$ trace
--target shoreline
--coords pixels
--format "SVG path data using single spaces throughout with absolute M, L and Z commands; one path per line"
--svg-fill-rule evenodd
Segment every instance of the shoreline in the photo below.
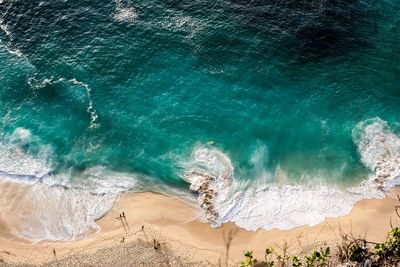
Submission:
M 161 243 L 161 247 L 197 262 L 203 262 L 206 258 L 208 263 L 216 265 L 223 260 L 225 252 L 224 237 L 228 239 L 228 234 L 234 232 L 229 252 L 229 264 L 235 266 L 243 259 L 243 254 L 249 250 L 253 250 L 256 258 L 263 258 L 263 251 L 268 247 L 281 248 L 287 242 L 289 253 L 304 254 L 321 245 L 326 245 L 335 248 L 335 244 L 340 238 L 340 231 L 358 236 L 365 236 L 373 242 L 382 242 L 390 228 L 390 223 L 400 225 L 400 220 L 396 215 L 394 207 L 398 202 L 396 195 L 400 193 L 400 188 L 397 187 L 388 193 L 384 199 L 365 199 L 355 203 L 349 215 L 333 218 L 328 218 L 316 226 L 303 226 L 288 230 L 265 230 L 249 231 L 239 227 L 232 223 L 227 223 L 218 228 L 213 228 L 208 224 L 199 220 L 200 208 L 174 197 L 149 192 L 122 194 L 109 212 L 97 221 L 102 230 L 90 235 L 85 239 L 76 241 L 60 242 L 41 242 L 33 244 L 27 243 L 20 240 L 9 240 L 3 239 L 7 234 L 7 229 L 0 223 L 0 265 L 2 260 L 7 263 L 27 263 L 36 265 L 50 262 L 55 259 L 60 260 L 77 254 L 89 256 L 100 250 L 105 254 L 115 248 L 133 242 L 144 242 L 141 246 L 150 245 L 148 249 L 139 253 L 143 257 L 153 257 L 154 250 L 151 246 L 154 238 Z M 123 211 L 126 215 L 126 226 L 118 218 Z M 52 253 L 53 248 L 57 254 L 56 258 Z M 118 266 L 118 258 L 114 259 Z

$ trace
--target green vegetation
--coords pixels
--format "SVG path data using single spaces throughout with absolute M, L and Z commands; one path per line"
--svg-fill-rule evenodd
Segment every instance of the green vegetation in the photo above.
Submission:
M 361 239 L 356 239 L 350 240 L 345 238 L 342 243 L 342 248 L 339 255 L 342 261 L 346 261 L 354 263 L 362 264 L 368 262 L 373 266 L 394 266 L 400 262 L 400 227 L 395 227 L 388 233 L 386 241 L 382 243 L 377 243 L 369 242 L 365 240 Z
M 265 261 L 259 262 L 253 255 L 253 251 L 250 251 L 245 254 L 245 260 L 241 262 L 240 267 L 250 267 L 254 266 L 271 267 L 315 267 L 336 266 L 342 264 L 348 264 L 342 266 L 397 266 L 400 262 L 400 227 L 394 227 L 388 234 L 385 242 L 381 243 L 377 243 L 369 242 L 364 239 L 356 239 L 346 235 L 342 237 L 342 242 L 333 255 L 329 246 L 314 251 L 310 254 L 302 257 L 297 255 L 291 256 L 286 256 L 286 245 L 283 250 L 283 254 L 276 253 L 274 249 L 268 247 L 265 251 Z
M 329 266 L 330 248 L 328 247 L 319 251 L 314 251 L 309 255 L 304 257 L 304 259 L 298 256 L 287 256 L 285 250 L 286 252 L 286 247 L 285 247 L 283 255 L 277 253 L 272 249 L 268 247 L 265 251 L 265 260 L 259 263 L 257 266 L 269 267 L 273 267 L 277 266 L 281 267 L 288 266 L 298 267 L 302 266 L 311 267 L 318 266 L 322 267 L 325 266 Z M 256 265 L 257 261 L 253 256 L 253 252 L 251 251 L 245 254 L 246 260 L 242 261 L 240 267 L 250 267 Z M 273 257 L 276 260 L 272 260 Z
M 250 267 L 254 266 L 265 267 L 298 267 L 302 266 L 307 267 L 344 266 L 369 266 L 373 267 L 386 266 L 400 266 L 400 227 L 392 227 L 383 243 L 379 243 L 371 242 L 363 238 L 356 238 L 351 235 L 342 233 L 342 239 L 340 245 L 332 252 L 329 246 L 314 251 L 310 254 L 305 256 L 294 255 L 290 256 L 287 255 L 287 244 L 282 249 L 282 254 L 276 253 L 274 249 L 268 248 L 265 250 L 264 261 L 260 262 L 253 256 L 253 251 L 245 253 L 245 260 L 241 262 L 240 267 Z M 395 206 L 396 212 L 399 217 L 400 206 Z
M 256 258 L 255 260 L 253 256 L 253 251 L 248 251 L 250 252 L 246 252 L 245 255 L 246 259 L 242 262 L 241 263 L 240 267 L 247 267 L 254 266 L 257 262 Z

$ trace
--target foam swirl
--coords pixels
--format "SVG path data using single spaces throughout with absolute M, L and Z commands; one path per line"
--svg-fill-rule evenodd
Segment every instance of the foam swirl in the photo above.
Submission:
M 90 117 L 90 124 L 89 128 L 96 128 L 100 126 L 99 122 L 98 121 L 98 115 L 94 107 L 91 91 L 91 89 L 88 84 L 87 84 L 76 79 L 77 78 L 69 79 L 64 78 L 54 79 L 53 77 L 49 78 L 45 78 L 41 80 L 39 80 L 33 77 L 28 78 L 28 83 L 34 90 L 34 91 L 44 87 L 48 85 L 50 85 L 58 83 L 69 83 L 73 85 L 79 86 L 85 89 L 86 96 L 88 105 L 86 109 Z

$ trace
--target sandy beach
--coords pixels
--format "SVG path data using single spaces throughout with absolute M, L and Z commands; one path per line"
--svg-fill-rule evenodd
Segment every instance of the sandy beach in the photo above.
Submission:
M 0 267 L 85 267 L 170 266 L 313 267 L 400 266 L 400 36 L 399 1 L 316 1 L 108 0 L 104 1 L 52 0 L 0 0 Z
M 394 207 L 398 202 L 396 196 L 400 191 L 396 188 L 383 199 L 362 200 L 356 204 L 349 215 L 337 218 L 328 218 L 322 223 L 313 227 L 305 226 L 286 231 L 278 230 L 269 230 L 248 231 L 238 227 L 232 223 L 225 224 L 219 228 L 213 228 L 198 219 L 201 213 L 199 209 L 188 203 L 173 197 L 152 193 L 134 193 L 121 196 L 109 213 L 98 221 L 101 230 L 92 234 L 86 239 L 72 242 L 40 242 L 35 244 L 10 236 L 6 222 L 0 223 L 1 240 L 0 245 L 0 266 L 8 266 L 26 264 L 52 266 L 108 266 L 112 264 L 116 266 L 190 266 L 194 265 L 205 266 L 225 266 L 227 257 L 229 266 L 237 266 L 243 257 L 245 251 L 254 250 L 255 256 L 261 258 L 266 247 L 273 247 L 278 250 L 287 244 L 289 253 L 305 254 L 313 248 L 317 248 L 321 245 L 328 245 L 334 248 L 340 239 L 340 232 L 350 233 L 356 236 L 365 236 L 369 241 L 379 242 L 384 240 L 387 232 L 394 225 L 398 225 L 400 220 L 396 215 Z M 227 256 L 225 245 L 230 235 L 233 239 Z M 123 211 L 127 219 L 121 221 L 119 216 Z M 154 249 L 154 242 L 159 243 L 159 249 Z

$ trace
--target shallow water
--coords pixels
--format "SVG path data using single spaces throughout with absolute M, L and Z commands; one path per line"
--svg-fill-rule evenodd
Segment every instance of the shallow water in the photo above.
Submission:
M 399 159 L 399 87 L 400 63 L 399 1 L 324 1 L 305 3 L 294 1 L 167 1 L 20 1 L 2 0 L 0 4 L 0 139 L 0 179 L 42 184 L 104 195 L 130 190 L 151 190 L 182 195 L 195 199 L 189 188 L 195 179 L 200 185 L 204 180 L 186 174 L 195 167 L 214 177 L 210 187 L 218 192 L 210 196 L 218 218 L 211 223 L 216 224 L 231 220 L 247 228 L 289 228 L 304 224 L 315 224 L 325 217 L 347 213 L 357 199 L 382 195 L 364 184 L 378 176 L 385 180 L 394 180 L 399 174 L 395 166 Z M 305 220 L 296 220 L 289 214 L 294 202 L 300 204 L 296 208 Z M 82 231 L 57 235 L 56 240 L 81 237 Z M 223 169 L 227 164 L 234 169 L 228 176 Z M 262 225 L 254 222 L 261 216 L 266 216 Z M 272 210 L 265 210 L 262 203 L 268 203 Z M 252 212 L 242 214 L 247 207 Z M 228 179 L 230 184 L 219 183 Z M 47 239 L 45 234 L 37 239 Z M 376 170 L 383 164 L 383 171 Z

